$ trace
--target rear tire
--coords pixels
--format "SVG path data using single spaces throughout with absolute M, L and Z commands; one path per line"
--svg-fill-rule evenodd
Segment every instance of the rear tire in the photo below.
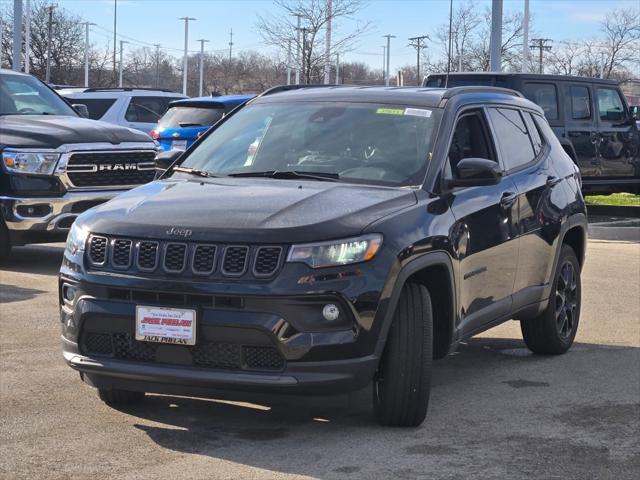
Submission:
M 528 348 L 533 352 L 538 354 L 553 355 L 563 354 L 571 347 L 576 335 L 580 316 L 581 296 L 580 266 L 575 253 L 569 245 L 562 245 L 560 256 L 552 285 L 552 291 L 547 308 L 539 315 L 533 319 L 521 320 L 521 329 L 524 340 Z
M 108 405 L 123 405 L 140 402 L 144 399 L 146 393 L 125 390 L 113 389 L 108 390 L 104 389 L 98 389 L 99 398 Z
M 8 259 L 12 248 L 8 230 L 3 219 L 0 217 L 0 264 L 5 263 Z
M 418 426 L 424 421 L 428 407 L 431 379 L 432 347 L 432 308 L 429 292 L 425 286 L 414 283 L 408 283 L 403 287 L 394 316 L 383 355 L 373 385 L 374 408 L 375 416 L 380 424 L 390 426 Z

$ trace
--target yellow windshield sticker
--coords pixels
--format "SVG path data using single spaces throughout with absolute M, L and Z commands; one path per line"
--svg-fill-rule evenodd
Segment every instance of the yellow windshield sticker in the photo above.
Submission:
M 377 114 L 402 115 L 404 115 L 404 109 L 386 108 L 378 108 L 376 111 Z

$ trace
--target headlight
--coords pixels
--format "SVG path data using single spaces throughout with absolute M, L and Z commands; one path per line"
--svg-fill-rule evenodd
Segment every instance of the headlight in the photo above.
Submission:
M 79 252 L 83 252 L 85 249 L 85 245 L 89 232 L 83 228 L 79 227 L 76 223 L 73 223 L 71 227 L 67 238 L 66 245 L 66 249 L 72 256 Z
M 60 157 L 60 153 L 53 151 L 32 151 L 10 150 L 11 149 L 2 151 L 2 159 L 5 169 L 9 172 L 28 174 L 44 174 L 48 175 L 52 174 Z
M 318 268 L 343 265 L 367 261 L 373 259 L 382 244 L 382 236 L 378 234 L 372 234 L 359 237 L 327 242 L 293 245 L 288 256 L 288 262 L 300 262 L 305 263 L 313 268 Z

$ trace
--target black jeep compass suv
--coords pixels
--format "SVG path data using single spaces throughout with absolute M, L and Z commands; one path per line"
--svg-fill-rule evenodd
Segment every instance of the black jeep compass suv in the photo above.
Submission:
M 561 354 L 571 346 L 577 331 L 581 298 L 580 273 L 585 253 L 586 217 L 578 170 L 552 132 L 540 108 L 513 91 L 488 87 L 444 88 L 328 87 L 280 87 L 266 92 L 218 123 L 190 149 L 168 166 L 172 153 L 161 154 L 157 164 L 167 168 L 158 180 L 130 191 L 79 216 L 70 232 L 59 279 L 64 359 L 108 404 L 138 400 L 147 392 L 211 396 L 223 390 L 293 393 L 336 393 L 359 389 L 373 381 L 375 411 L 379 422 L 389 425 L 419 425 L 425 417 L 429 398 L 432 359 L 442 358 L 463 340 L 511 318 L 520 320 L 525 344 L 537 354 Z

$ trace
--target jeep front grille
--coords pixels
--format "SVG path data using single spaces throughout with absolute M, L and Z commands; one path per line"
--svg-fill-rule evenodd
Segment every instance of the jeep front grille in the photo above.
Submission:
M 226 277 L 241 279 L 257 278 L 268 279 L 274 276 L 281 267 L 285 256 L 285 249 L 281 246 L 226 245 L 205 243 L 146 240 L 90 235 L 87 246 L 87 258 L 90 267 L 107 271 L 111 270 L 149 273 L 154 272 L 171 276 Z
M 155 175 L 155 166 L 154 162 L 155 154 L 154 150 L 122 151 L 115 150 L 106 152 L 94 152 L 90 151 L 71 153 L 66 168 L 67 176 L 73 187 L 107 187 L 130 186 L 142 184 L 152 181 Z

